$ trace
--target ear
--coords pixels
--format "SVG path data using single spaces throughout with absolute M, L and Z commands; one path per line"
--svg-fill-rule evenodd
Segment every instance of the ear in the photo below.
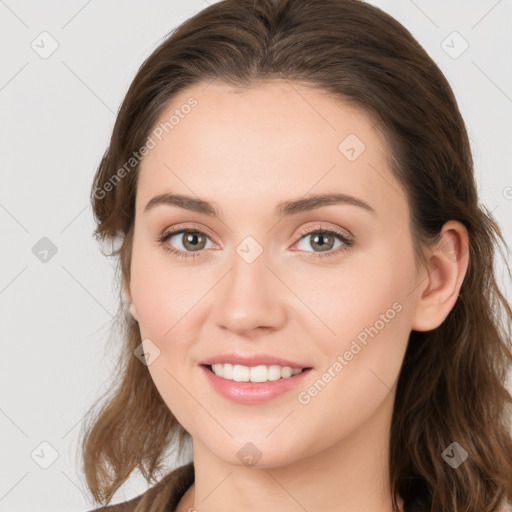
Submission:
M 125 285 L 124 287 L 126 299 L 126 301 L 129 306 L 129 310 L 132 317 L 138 322 L 138 320 L 136 308 L 135 304 L 133 301 L 129 288 Z
M 416 297 L 411 328 L 417 331 L 428 331 L 437 328 L 445 319 L 455 304 L 468 267 L 469 259 L 469 239 L 466 227 L 458 221 L 450 220 L 442 228 L 439 241 L 434 247 L 428 249 L 427 260 L 427 266 L 424 270 L 420 285 L 416 290 Z

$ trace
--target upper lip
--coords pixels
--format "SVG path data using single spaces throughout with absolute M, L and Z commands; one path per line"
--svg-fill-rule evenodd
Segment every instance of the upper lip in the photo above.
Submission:
M 205 365 L 210 365 L 218 363 L 228 363 L 249 366 L 265 365 L 267 366 L 272 365 L 287 366 L 296 369 L 311 368 L 307 364 L 303 364 L 265 353 L 257 354 L 225 353 L 227 354 L 221 354 L 207 358 L 201 361 L 200 364 Z

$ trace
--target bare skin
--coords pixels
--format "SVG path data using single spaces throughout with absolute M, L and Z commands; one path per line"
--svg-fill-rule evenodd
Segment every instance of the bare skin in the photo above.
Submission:
M 410 213 L 405 192 L 386 165 L 387 143 L 371 118 L 321 91 L 282 81 L 271 81 L 234 94 L 228 86 L 216 83 L 196 85 L 180 92 L 161 118 L 165 120 L 192 96 L 199 102 L 144 158 L 138 182 L 131 279 L 126 295 L 134 302 L 132 313 L 139 323 L 142 339 L 150 339 L 161 353 L 147 369 L 168 408 L 192 436 L 195 481 L 182 498 L 177 511 L 225 512 L 229 510 L 261 511 L 393 512 L 387 463 L 389 454 L 388 438 L 396 384 L 411 330 L 432 330 L 442 323 L 455 303 L 467 266 L 467 231 L 455 220 L 444 224 L 440 245 L 426 249 L 428 267 L 416 264 L 409 225 Z M 218 394 L 206 380 L 200 361 L 211 356 L 233 351 L 270 354 L 305 363 L 313 369 L 300 387 L 261 404 L 238 404 Z M 351 203 L 334 204 L 280 218 L 272 216 L 277 203 L 324 193 L 346 194 L 365 202 L 372 210 Z M 152 197 L 167 192 L 213 201 L 222 212 L 219 218 L 167 204 L 143 211 Z M 202 230 L 204 243 L 198 252 L 185 243 L 187 233 L 175 234 L 162 245 L 156 239 L 170 228 Z M 299 233 L 303 228 L 312 231 L 336 229 L 354 241 L 349 246 L 334 235 L 324 239 L 332 256 L 323 258 L 314 235 Z M 238 245 L 250 235 L 264 251 L 250 264 L 237 253 Z M 247 467 L 236 454 L 250 441 L 261 455 L 254 465 Z M 339 144 L 353 133 L 366 147 L 353 161 L 355 138 L 339 150 Z M 372 335 L 355 354 L 353 342 L 373 325 Z M 197 257 L 181 259 L 163 249 L 165 245 L 185 254 L 196 253 Z M 308 391 L 320 379 L 325 384 L 318 393 Z M 341 371 L 333 367 L 339 356 L 344 357 Z

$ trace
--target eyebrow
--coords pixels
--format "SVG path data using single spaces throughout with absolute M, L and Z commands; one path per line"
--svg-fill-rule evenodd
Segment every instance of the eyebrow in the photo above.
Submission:
M 339 193 L 328 193 L 326 194 L 316 194 L 301 198 L 281 202 L 276 205 L 274 215 L 279 218 L 293 215 L 332 205 L 344 204 L 357 206 L 375 214 L 375 210 L 367 203 L 360 199 L 350 195 Z M 154 197 L 146 204 L 144 212 L 148 212 L 158 206 L 163 205 L 175 206 L 192 211 L 214 217 L 221 218 L 222 212 L 216 204 L 202 199 L 180 194 L 163 193 Z

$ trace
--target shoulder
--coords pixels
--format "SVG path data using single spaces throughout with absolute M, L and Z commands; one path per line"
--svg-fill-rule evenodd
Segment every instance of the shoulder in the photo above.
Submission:
M 190 487 L 194 481 L 194 468 L 192 462 L 173 470 L 165 476 L 160 481 L 138 496 L 127 501 L 94 509 L 87 512 L 141 512 L 149 510 L 151 504 L 151 510 L 156 512 L 173 511 L 186 490 Z

